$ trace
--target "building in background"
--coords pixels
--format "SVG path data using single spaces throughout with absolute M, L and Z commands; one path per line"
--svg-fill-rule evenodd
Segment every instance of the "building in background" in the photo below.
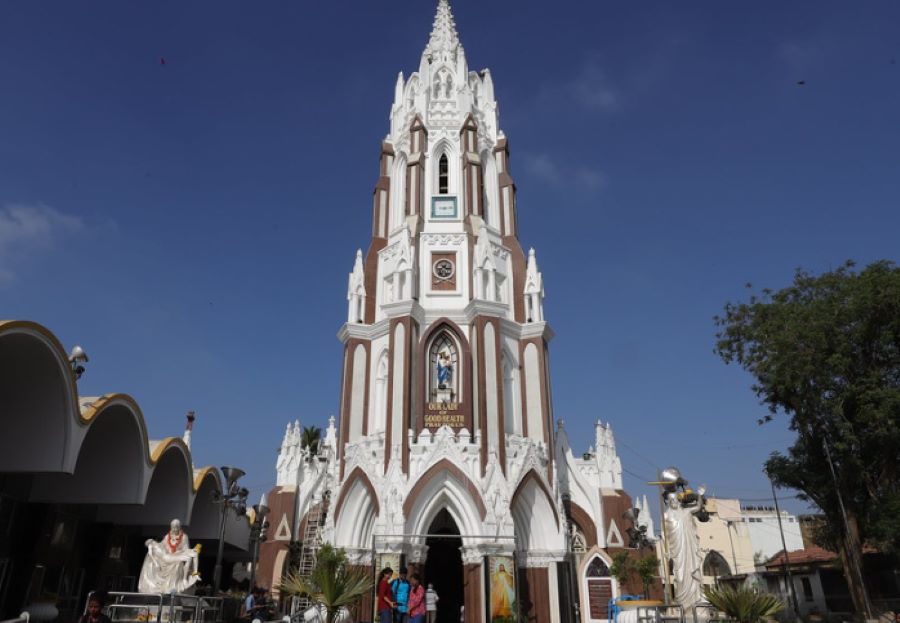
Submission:
M 708 498 L 706 507 L 711 519 L 706 523 L 696 522 L 699 541 L 704 560 L 702 568 L 704 586 L 713 586 L 718 584 L 721 578 L 747 577 L 756 571 L 753 549 L 747 524 L 743 520 L 740 501 L 735 499 Z
M 190 425 L 183 435 L 150 440 L 142 411 L 134 399 L 124 393 L 90 397 L 79 396 L 73 366 L 58 339 L 46 327 L 27 321 L 0 321 L 0 414 L 4 431 L 0 438 L 0 618 L 16 617 L 29 604 L 48 601 L 58 606 L 62 618 L 71 619 L 82 610 L 87 592 L 94 589 L 134 591 L 146 550 L 146 538 L 160 539 L 168 530 L 170 519 L 180 519 L 193 544 L 204 545 L 199 561 L 202 581 L 211 582 L 219 530 L 220 507 L 212 497 L 223 488 L 217 468 L 194 466 L 190 446 Z M 226 523 L 226 562 L 247 559 L 249 524 L 244 517 Z
M 781 511 L 781 528 L 779 528 L 778 515 L 773 507 L 763 506 L 742 506 L 741 510 L 742 520 L 747 527 L 756 562 L 760 565 L 779 552 L 784 551 L 785 547 L 782 543 L 781 530 L 784 532 L 784 542 L 788 552 L 804 549 L 804 542 L 798 517 L 784 510 Z

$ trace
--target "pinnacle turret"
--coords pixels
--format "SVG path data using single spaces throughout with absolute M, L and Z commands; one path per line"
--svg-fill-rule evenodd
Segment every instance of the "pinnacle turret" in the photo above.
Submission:
M 449 0 L 439 0 L 439 1 L 429 41 L 425 50 L 425 55 L 433 55 L 443 52 L 455 52 L 460 43 L 455 23 L 450 6 Z

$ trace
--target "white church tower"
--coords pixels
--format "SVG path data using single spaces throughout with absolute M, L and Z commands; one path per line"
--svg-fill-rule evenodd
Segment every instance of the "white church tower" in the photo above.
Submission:
M 501 129 L 490 70 L 470 71 L 448 1 L 440 0 L 430 36 L 415 73 L 398 76 L 390 113 L 390 131 L 381 146 L 380 175 L 374 189 L 372 237 L 367 252 L 356 251 L 348 281 L 346 322 L 338 333 L 345 352 L 336 439 L 324 445 L 329 469 L 298 478 L 296 510 L 323 506 L 322 539 L 346 550 L 353 563 L 371 570 L 405 565 L 436 585 L 444 609 L 465 606 L 465 621 L 485 621 L 506 576 L 530 620 L 569 621 L 578 607 L 589 608 L 587 570 L 612 594 L 619 590 L 609 575 L 609 547 L 625 547 L 620 515 L 631 504 L 622 491 L 621 469 L 610 427 L 597 424 L 596 451 L 589 459 L 574 459 L 564 433 L 556 439 L 551 402 L 548 344 L 553 335 L 543 313 L 544 285 L 534 249 L 524 252 L 517 235 L 516 187 L 511 176 L 508 143 Z M 279 465 L 279 484 L 285 492 L 291 488 L 298 425 L 288 428 Z M 329 487 L 328 495 L 314 493 L 313 477 Z M 581 551 L 573 552 L 573 535 L 580 536 Z
M 543 285 L 533 248 L 526 257 L 516 235 L 515 186 L 510 176 L 507 142 L 499 126 L 490 71 L 470 72 L 448 2 L 441 1 L 418 71 L 407 78 L 399 74 L 391 114 L 391 131 L 382 144 L 381 175 L 374 192 L 372 239 L 364 258 L 359 250 L 349 280 L 347 322 L 339 333 L 345 350 L 340 422 L 342 473 L 346 474 L 354 459 L 343 447 L 376 446 L 385 473 L 395 461 L 403 478 L 411 477 L 411 463 L 417 462 L 408 440 L 436 434 L 446 424 L 454 435 L 467 434 L 477 461 L 477 477 L 484 477 L 492 452 L 506 476 L 511 437 L 533 446 L 541 464 L 538 472 L 549 485 L 553 478 L 548 453 L 552 427 L 546 347 L 552 333 L 543 319 Z

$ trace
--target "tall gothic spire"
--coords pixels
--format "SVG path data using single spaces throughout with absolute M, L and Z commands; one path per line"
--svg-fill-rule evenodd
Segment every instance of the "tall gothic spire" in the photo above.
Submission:
M 455 52 L 460 42 L 450 5 L 448 0 L 439 0 L 430 38 L 425 50 L 425 54 L 433 54 L 441 52 Z

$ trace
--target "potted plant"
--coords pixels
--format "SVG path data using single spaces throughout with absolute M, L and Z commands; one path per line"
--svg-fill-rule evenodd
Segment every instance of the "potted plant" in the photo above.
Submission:
M 704 588 L 704 595 L 711 605 L 739 623 L 756 623 L 772 617 L 784 608 L 784 603 L 776 596 L 766 593 L 759 593 L 747 587 L 734 588 L 723 586 L 723 587 Z
M 308 595 L 312 601 L 325 607 L 327 623 L 333 623 L 337 620 L 340 610 L 354 604 L 371 590 L 374 583 L 369 574 L 362 569 L 353 569 L 348 565 L 346 554 L 342 549 L 336 549 L 329 544 L 325 544 L 318 550 L 316 563 L 308 578 L 301 577 L 296 570 L 292 571 L 277 588 L 287 595 Z

